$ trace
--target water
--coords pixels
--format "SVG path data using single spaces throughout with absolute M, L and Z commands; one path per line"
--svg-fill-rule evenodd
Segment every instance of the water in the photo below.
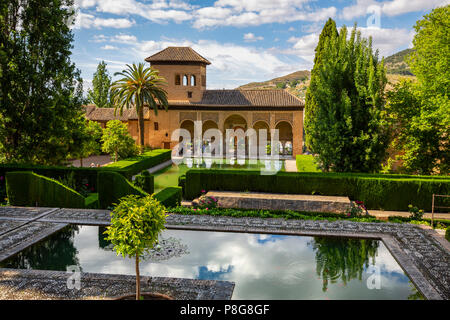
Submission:
M 160 238 L 160 245 L 163 249 L 156 251 L 140 263 L 141 275 L 234 281 L 236 284 L 232 299 L 410 299 L 421 298 L 409 279 L 381 241 L 355 239 L 236 233 L 174 230 L 165 230 Z M 77 265 L 85 272 L 134 275 L 135 269 L 134 260 L 122 258 L 112 251 L 111 244 L 104 240 L 103 227 L 78 226 L 71 227 L 53 235 L 48 239 L 23 251 L 16 256 L 0 264 L 0 267 L 6 267 L 51 270 L 66 270 L 66 266 Z M 369 289 L 367 284 L 369 277 L 374 275 L 371 264 L 380 271 L 380 289 Z
M 178 186 L 178 177 L 186 173 L 190 169 L 194 168 L 209 169 L 238 170 L 255 170 L 278 171 L 284 171 L 284 160 L 259 160 L 235 159 L 189 158 L 183 158 L 181 163 L 173 165 L 158 172 L 154 173 L 155 179 L 155 193 L 167 187 Z

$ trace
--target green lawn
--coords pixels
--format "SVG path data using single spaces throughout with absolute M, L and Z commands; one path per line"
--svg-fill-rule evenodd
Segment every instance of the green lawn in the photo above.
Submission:
M 314 161 L 314 157 L 311 155 L 297 155 L 296 157 L 296 161 L 297 171 L 300 172 L 321 172 L 317 167 Z

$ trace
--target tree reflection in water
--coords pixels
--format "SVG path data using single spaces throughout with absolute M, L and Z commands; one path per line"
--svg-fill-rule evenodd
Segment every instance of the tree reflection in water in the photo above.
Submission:
M 78 266 L 81 272 L 81 267 L 76 255 L 78 253 L 73 243 L 75 234 L 79 230 L 77 226 L 68 226 L 58 232 L 23 250 L 14 256 L 0 263 L 0 268 L 30 269 L 39 270 L 45 270 L 66 271 L 67 266 Z
M 324 237 L 314 237 L 314 241 L 310 244 L 315 251 L 316 255 L 316 271 L 319 277 L 323 278 L 323 285 L 322 290 L 325 292 L 328 288 L 328 283 L 336 283 L 340 278 L 345 286 L 351 279 L 357 279 L 362 280 L 363 269 L 368 267 L 371 259 L 374 266 L 379 244 L 378 240 L 342 238 Z

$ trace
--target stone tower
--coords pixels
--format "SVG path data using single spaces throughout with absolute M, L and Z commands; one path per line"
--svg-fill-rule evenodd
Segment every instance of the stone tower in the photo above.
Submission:
M 206 59 L 189 47 L 169 47 L 145 59 L 153 67 L 159 70 L 161 76 L 165 78 L 168 84 L 166 90 L 168 94 L 168 100 L 185 100 L 193 102 L 197 102 L 201 100 L 203 93 L 206 89 L 206 65 L 212 64 Z

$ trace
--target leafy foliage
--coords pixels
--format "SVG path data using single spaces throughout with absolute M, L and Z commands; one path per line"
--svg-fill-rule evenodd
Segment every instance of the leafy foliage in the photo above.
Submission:
M 144 106 L 146 105 L 153 110 L 156 116 L 159 107 L 163 107 L 167 112 L 168 108 L 167 93 L 162 87 L 166 85 L 165 79 L 159 76 L 159 71 L 150 67 L 144 69 L 144 64 L 140 63 L 137 65 L 127 65 L 128 69 L 115 73 L 115 76 L 119 75 L 123 77 L 112 84 L 111 89 L 111 95 L 115 108 L 120 110 L 121 115 L 124 107 L 128 109 L 135 106 L 138 117 L 139 143 L 141 147 L 140 152 L 143 152 L 144 146 Z
M 70 29 L 70 21 L 73 17 L 72 0 L 51 0 L 46 2 L 35 0 L 13 0 L 0 2 L 0 131 L 0 158 L 7 162 L 50 164 L 50 165 L 61 164 L 66 160 L 66 155 L 77 151 L 79 146 L 76 142 L 76 136 L 79 130 L 79 120 L 83 112 L 81 106 L 84 102 L 82 95 L 82 81 L 80 73 L 70 59 L 73 35 Z
M 381 164 L 387 155 L 386 150 L 388 146 L 389 138 L 381 113 L 384 107 L 384 89 L 387 81 L 383 64 L 378 61 L 378 52 L 373 53 L 371 39 L 362 38 L 355 26 L 347 40 L 347 28 L 343 28 L 337 37 L 332 32 L 330 36 L 326 36 L 319 43 L 316 53 L 315 63 L 306 100 L 305 131 L 306 144 L 311 151 L 316 154 L 319 165 L 324 171 L 349 172 L 378 172 L 381 168 Z M 323 34 L 330 34 L 327 28 L 331 28 L 334 23 L 326 23 Z
M 103 130 L 99 123 L 94 121 L 87 121 L 83 118 L 80 122 L 80 128 L 76 135 L 77 139 L 76 139 L 79 149 L 73 152 L 67 157 L 72 158 L 77 158 L 81 160 L 81 167 L 82 165 L 82 159 L 94 154 L 99 154 L 101 151 L 101 145 L 100 141 L 103 133 Z
M 88 101 L 94 104 L 100 108 L 108 108 L 113 107 L 110 95 L 111 77 L 110 77 L 106 68 L 106 63 L 102 60 L 98 65 L 92 81 L 93 89 L 88 91 Z
M 413 72 L 417 77 L 417 82 L 403 81 L 397 84 L 387 97 L 389 102 L 386 108 L 386 118 L 393 129 L 393 147 L 401 154 L 397 157 L 403 161 L 402 165 L 405 172 L 419 174 L 429 174 L 433 173 L 448 174 L 450 170 L 450 103 L 448 95 L 450 91 L 450 72 L 448 67 L 450 63 L 450 48 L 448 44 L 450 40 L 449 30 L 450 26 L 450 5 L 435 9 L 423 19 L 418 21 L 415 27 L 416 33 L 413 41 L 414 49 L 409 57 L 408 62 Z
M 112 154 L 114 161 L 116 161 L 120 158 L 127 158 L 136 155 L 138 152 L 134 139 L 129 134 L 127 125 L 123 123 L 119 120 L 112 120 L 107 122 L 106 127 L 103 131 L 103 134 L 101 138 L 102 144 L 102 151 L 108 153 Z
M 157 243 L 159 235 L 165 228 L 166 215 L 164 206 L 163 206 L 151 196 L 140 198 L 135 195 L 130 195 L 121 199 L 120 203 L 117 205 L 111 213 L 111 225 L 107 227 L 105 233 L 107 236 L 106 240 L 111 241 L 117 254 L 122 256 L 136 259 L 136 298 L 140 299 L 140 288 L 139 259 L 144 253 L 153 248 L 154 244 Z

